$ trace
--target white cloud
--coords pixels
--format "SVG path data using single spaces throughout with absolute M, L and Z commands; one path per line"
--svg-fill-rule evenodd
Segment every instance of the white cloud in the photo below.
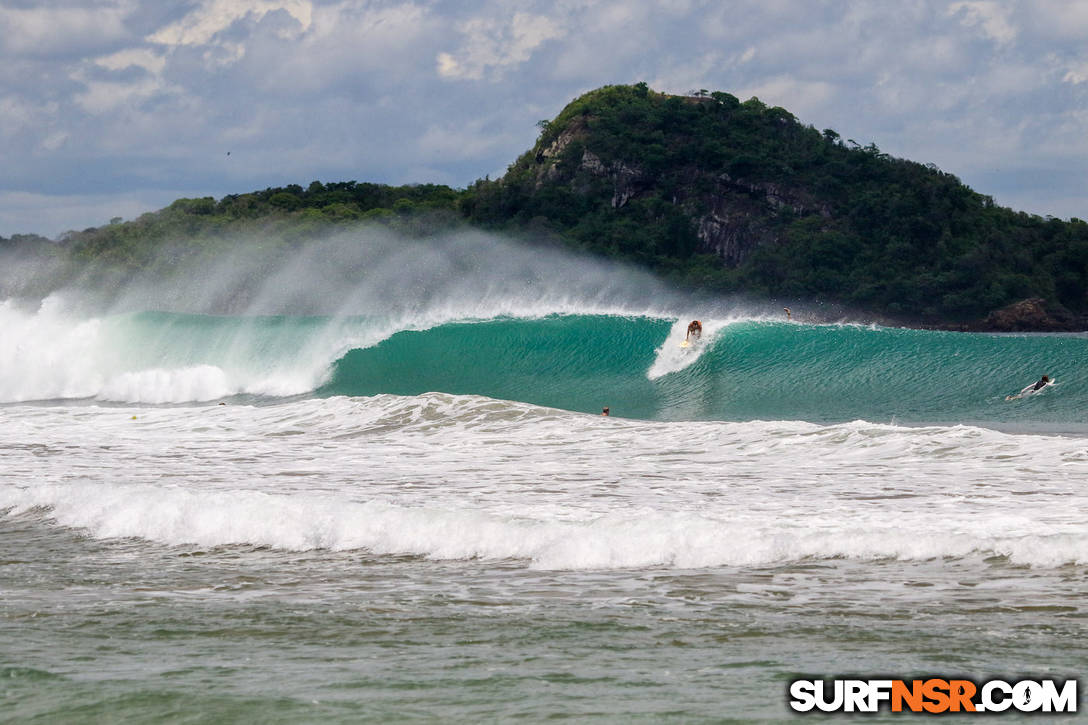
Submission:
M 508 134 L 496 135 L 494 128 L 494 120 L 479 118 L 468 123 L 448 124 L 432 124 L 427 127 L 417 143 L 418 150 L 424 159 L 432 163 L 436 161 L 465 160 L 483 156 L 509 141 Z
M 961 38 L 948 34 L 936 34 L 931 36 L 917 39 L 910 43 L 908 48 L 903 49 L 902 54 L 903 65 L 915 73 L 937 74 L 941 75 L 954 74 L 971 65 L 971 60 Z
M 823 81 L 809 81 L 789 76 L 776 76 L 738 90 L 737 95 L 742 100 L 752 97 L 757 97 L 767 105 L 784 107 L 804 120 L 806 115 L 813 110 L 824 106 L 835 97 L 836 89 L 833 84 Z
M 130 48 L 105 56 L 100 57 L 95 60 L 96 64 L 106 69 L 115 71 L 127 69 L 133 67 L 138 67 L 156 75 L 161 73 L 166 64 L 166 58 L 162 55 L 145 48 Z
M 1039 27 L 1041 34 L 1060 40 L 1072 40 L 1081 44 L 1088 33 L 1088 0 L 1031 0 L 1025 9 L 1030 15 L 1031 22 Z
M 1088 140 L 1085 136 L 1085 128 L 1088 128 L 1088 110 L 1081 108 L 1047 115 L 1045 124 L 1035 123 L 1028 130 L 1034 135 L 1038 134 L 1038 138 L 1034 139 L 1037 151 L 1057 159 L 1073 154 L 1082 157 L 1088 156 Z M 1088 215 L 1088 202 L 1082 212 Z M 1082 164 L 1081 170 L 1088 168 Z
M 1063 82 L 1077 85 L 1088 81 L 1088 60 L 1075 63 L 1069 65 L 1067 70 L 1062 78 Z
M 41 147 L 48 151 L 55 151 L 62 147 L 68 140 L 71 136 L 67 132 L 61 131 L 57 131 L 46 136 L 41 143 Z
M 717 51 L 712 51 L 687 63 L 678 64 L 669 68 L 659 75 L 651 79 L 647 79 L 652 87 L 658 90 L 680 94 L 685 94 L 694 89 L 704 88 L 710 90 L 714 84 L 712 80 L 716 70 L 722 67 L 727 61 L 723 61 L 722 55 Z
M 84 49 L 88 47 L 106 47 L 129 36 L 123 22 L 133 9 L 133 2 L 121 0 L 111 6 L 89 8 L 67 7 L 7 8 L 0 6 L 0 48 L 18 55 L 25 54 L 42 56 L 53 53 Z
M 986 36 L 1000 44 L 1011 43 L 1017 37 L 1017 31 L 1010 21 L 1008 14 L 1009 10 L 1008 5 L 989 0 L 965 0 L 960 2 L 953 2 L 948 9 L 948 15 L 953 16 L 958 16 L 963 24 L 968 27 L 980 27 Z
M 167 61 L 164 56 L 149 49 L 134 47 L 94 59 L 92 65 L 84 65 L 70 73 L 70 78 L 82 86 L 82 90 L 74 94 L 73 99 L 76 105 L 86 112 L 95 115 L 105 114 L 123 107 L 128 107 L 142 100 L 169 90 L 177 92 L 178 88 L 171 88 L 161 77 Z M 142 75 L 121 80 L 116 78 L 103 78 L 95 71 L 95 67 L 116 73 L 136 68 L 145 71 Z
M 62 123 L 63 119 L 58 118 L 59 106 L 55 101 L 38 102 L 16 96 L 0 97 L 0 136 L 7 144 L 7 148 L 0 147 L 0 160 L 7 162 L 17 150 L 33 153 L 38 150 L 55 150 L 61 147 L 69 134 L 58 126 Z M 0 162 L 0 169 L 5 165 Z
M 148 36 L 150 42 L 170 46 L 182 46 L 205 45 L 211 43 L 216 35 L 229 28 L 237 21 L 252 15 L 255 20 L 259 20 L 269 13 L 282 10 L 295 19 L 305 32 L 311 25 L 313 8 L 309 0 L 203 0 L 199 7 L 181 19 Z
M 466 37 L 463 46 L 454 53 L 442 52 L 436 56 L 438 74 L 445 78 L 477 80 L 483 78 L 488 71 L 492 71 L 496 79 L 500 77 L 503 71 L 528 61 L 535 50 L 544 43 L 563 36 L 564 32 L 560 25 L 547 17 L 518 12 L 507 21 L 488 18 L 476 18 L 462 23 L 458 28 L 459 32 Z
M 30 126 L 37 115 L 36 110 L 22 98 L 15 96 L 0 97 L 0 137 L 10 137 Z
M 149 97 L 163 90 L 164 84 L 160 79 L 148 78 L 133 82 L 123 82 L 91 81 L 86 83 L 85 90 L 75 96 L 76 103 L 85 111 L 92 114 L 102 114 L 133 103 L 140 99 Z
M 433 79 L 432 50 L 442 39 L 449 28 L 430 16 L 425 8 L 410 2 L 379 7 L 361 6 L 353 1 L 315 7 L 309 29 L 297 38 L 287 41 L 267 34 L 252 38 L 247 42 L 246 61 L 238 69 L 245 84 L 277 96 L 298 97 L 322 93 L 367 95 L 369 103 L 377 103 L 381 95 L 374 89 L 395 87 L 403 93 L 404 84 L 423 77 Z

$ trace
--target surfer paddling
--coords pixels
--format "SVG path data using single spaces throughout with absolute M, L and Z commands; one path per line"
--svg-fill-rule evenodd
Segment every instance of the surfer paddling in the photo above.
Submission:
M 693 320 L 688 326 L 685 341 L 689 340 L 693 338 L 697 340 L 701 337 L 702 327 L 700 320 Z
M 1005 401 L 1012 400 L 1021 398 L 1027 395 L 1033 394 L 1039 391 L 1051 383 L 1048 375 L 1042 375 L 1041 379 L 1037 382 L 1024 387 L 1018 394 L 1006 396 Z

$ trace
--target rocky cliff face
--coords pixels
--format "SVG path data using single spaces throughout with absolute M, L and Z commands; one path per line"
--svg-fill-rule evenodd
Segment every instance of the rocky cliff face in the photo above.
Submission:
M 753 182 L 724 173 L 712 175 L 693 167 L 687 170 L 687 182 L 671 196 L 671 202 L 681 208 L 692 218 L 695 233 L 700 243 L 699 252 L 717 255 L 727 266 L 738 266 L 759 245 L 777 242 L 780 234 L 778 221 L 816 214 L 828 219 L 832 211 L 800 189 L 767 182 Z M 584 138 L 583 128 L 573 124 L 536 156 L 537 189 L 548 183 L 566 183 L 575 193 L 588 193 L 591 187 L 586 177 L 605 182 L 611 189 L 611 208 L 618 209 L 656 188 L 657 180 L 638 163 L 629 161 L 606 162 L 590 148 L 584 148 L 575 168 L 558 163 L 570 145 Z
M 784 216 L 798 217 L 816 214 L 830 218 L 830 208 L 812 202 L 803 191 L 772 183 L 755 183 L 733 178 L 727 174 L 720 174 L 714 180 L 714 192 L 695 197 L 696 205 L 706 211 L 695 215 L 698 236 L 702 244 L 702 251 L 715 253 L 732 267 L 741 264 L 751 251 L 761 244 L 778 242 L 778 228 L 767 223 L 768 219 L 777 220 Z

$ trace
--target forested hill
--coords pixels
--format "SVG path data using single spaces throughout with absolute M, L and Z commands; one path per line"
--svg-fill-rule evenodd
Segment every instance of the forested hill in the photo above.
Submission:
M 807 127 L 786 110 L 721 92 L 676 96 L 656 93 L 643 85 L 607 86 L 575 99 L 553 120 L 540 122 L 541 133 L 534 147 L 515 161 L 500 180 L 479 180 L 462 191 L 435 185 L 393 187 L 353 181 L 278 188 L 221 198 L 180 199 L 161 211 L 63 236 L 58 245 L 28 235 L 0 241 L 0 252 L 23 258 L 41 249 L 61 276 L 87 278 L 80 268 L 93 261 L 114 270 L 146 272 L 150 264 L 164 273 L 189 257 L 219 254 L 227 244 L 258 244 L 270 254 L 289 254 L 299 241 L 358 223 L 379 223 L 416 237 L 466 223 L 507 232 L 549 236 L 579 249 L 641 263 L 685 286 L 720 292 L 740 292 L 790 305 L 808 302 L 833 303 L 889 320 L 980 329 L 1088 329 L 1088 223 L 1040 217 L 1003 208 L 934 166 L 890 157 L 872 143 L 861 145 L 830 129 Z
M 1037 217 L 1003 208 L 934 166 L 890 157 L 872 143 L 861 145 L 830 129 L 818 130 L 799 121 L 788 110 L 718 92 L 681 97 L 656 93 L 643 84 L 600 88 L 573 101 L 553 121 L 542 121 L 539 141 L 498 180 L 476 182 L 462 203 L 467 215 L 480 224 L 547 224 L 583 248 L 636 260 L 699 285 L 750 292 L 779 299 L 834 301 L 877 314 L 933 324 L 968 323 L 975 327 L 1085 329 L 1088 310 L 1088 223 Z M 994 311 L 1029 299 L 998 315 Z

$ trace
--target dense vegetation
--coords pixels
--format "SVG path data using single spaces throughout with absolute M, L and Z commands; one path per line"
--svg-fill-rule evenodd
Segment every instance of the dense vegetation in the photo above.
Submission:
M 1076 219 L 1066 222 L 1003 209 L 936 167 L 890 157 L 873 144 L 862 146 L 828 128 L 822 132 L 800 123 L 787 111 L 752 99 L 742 103 L 730 94 L 698 92 L 688 97 L 661 95 L 642 85 L 605 87 L 573 101 L 554 121 L 540 123 L 543 131 L 534 148 L 516 161 L 502 179 L 470 186 L 464 206 L 473 221 L 498 226 L 548 223 L 580 247 L 640 261 L 686 281 L 723 290 L 742 290 L 785 299 L 827 299 L 883 314 L 930 321 L 978 319 L 993 310 L 1025 298 L 1042 297 L 1056 313 L 1088 314 L 1088 224 Z M 739 246 L 720 243 L 729 234 L 741 237 Z M 718 237 L 700 221 L 719 221 Z
M 237 240 L 266 245 L 270 251 L 292 247 L 334 229 L 364 221 L 383 223 L 411 234 L 424 234 L 433 225 L 427 212 L 445 212 L 444 219 L 452 218 L 459 193 L 446 186 L 420 185 L 397 187 L 351 181 L 325 184 L 315 180 L 306 188 L 296 185 L 225 197 L 217 201 L 213 198 L 179 199 L 158 212 L 143 215 L 134 221 L 69 233 L 62 239 L 77 259 L 103 261 L 140 269 L 152 259 L 159 259 L 158 246 L 184 239 L 186 244 L 178 248 L 178 253 L 214 253 Z
M 172 264 L 185 257 L 216 254 L 228 243 L 261 244 L 278 253 L 332 229 L 365 222 L 383 224 L 415 236 L 467 222 L 488 228 L 548 234 L 582 250 L 642 263 L 684 285 L 723 292 L 742 291 L 785 301 L 824 300 L 918 322 L 978 321 L 994 310 L 1026 298 L 1041 298 L 1054 316 L 1080 325 L 1088 311 L 1088 223 L 1038 217 L 1002 208 L 937 167 L 889 157 L 873 143 L 863 146 L 832 131 L 805 126 L 784 108 L 768 107 L 755 98 L 742 102 L 728 93 L 698 91 L 687 97 L 659 94 L 641 84 L 605 87 L 574 100 L 552 121 L 541 121 L 538 141 L 497 180 L 481 179 L 462 191 L 435 185 L 394 187 L 354 182 L 296 185 L 221 198 L 180 199 L 164 209 L 133 220 L 66 234 L 54 245 L 29 236 L 0 240 L 0 250 L 38 248 L 65 259 L 74 268 L 91 260 L 128 271 Z M 165 243 L 175 251 L 161 255 Z
M 306 188 L 296 185 L 224 197 L 218 201 L 212 197 L 179 199 L 163 209 L 127 222 L 115 217 L 108 225 L 65 233 L 55 242 L 33 235 L 16 235 L 9 239 L 0 238 L 0 263 L 7 262 L 9 267 L 34 257 L 38 268 L 46 261 L 45 273 L 32 278 L 0 279 L 0 293 L 41 295 L 78 278 L 84 284 L 111 284 L 131 274 L 167 276 L 179 271 L 183 275 L 190 264 L 215 260 L 242 247 L 250 259 L 263 258 L 272 263 L 312 240 L 364 223 L 384 226 L 406 236 L 424 237 L 464 223 L 457 210 L 461 193 L 442 185 L 411 185 L 398 187 L 351 181 L 325 184 L 315 180 Z

